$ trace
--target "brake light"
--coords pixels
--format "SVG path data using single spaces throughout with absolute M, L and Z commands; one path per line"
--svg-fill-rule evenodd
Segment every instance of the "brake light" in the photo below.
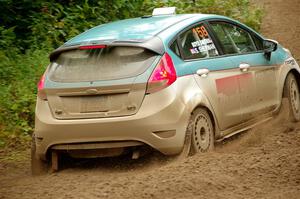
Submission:
M 177 78 L 176 72 L 172 59 L 169 54 L 165 53 L 152 73 L 148 81 L 147 88 L 146 94 L 147 92 L 147 94 L 159 91 L 160 90 L 169 86 L 175 82 Z
M 45 78 L 45 74 L 43 74 L 42 77 L 41 77 L 39 82 L 38 83 L 38 91 L 42 90 L 44 88 Z
M 80 50 L 93 49 L 101 49 L 106 48 L 106 45 L 90 45 L 86 46 L 80 46 L 79 48 Z
M 45 72 L 40 79 L 40 82 L 39 80 L 37 87 L 38 85 L 38 97 L 39 97 L 44 100 L 45 100 L 47 99 L 46 94 L 44 91 L 45 77 Z

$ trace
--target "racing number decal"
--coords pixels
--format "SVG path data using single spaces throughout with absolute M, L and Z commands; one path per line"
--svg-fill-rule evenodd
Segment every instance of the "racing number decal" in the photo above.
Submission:
M 199 38 L 197 40 L 195 37 L 195 41 L 191 42 L 192 48 L 189 49 L 191 54 L 206 53 L 208 57 L 208 55 L 209 53 L 213 55 L 218 55 L 218 53 L 214 44 L 209 35 L 209 34 L 204 25 L 202 25 L 192 29 L 192 31 L 194 35 L 198 35 Z
M 194 28 L 193 27 L 193 32 L 197 34 L 199 34 L 197 35 L 201 38 L 205 38 L 208 37 L 208 33 L 205 27 L 202 25 L 202 26 Z

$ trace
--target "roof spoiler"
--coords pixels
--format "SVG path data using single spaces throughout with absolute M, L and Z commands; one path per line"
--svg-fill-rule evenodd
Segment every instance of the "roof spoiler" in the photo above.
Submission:
M 124 46 L 141 47 L 149 50 L 161 55 L 163 55 L 165 51 L 163 43 L 160 38 L 156 37 L 154 37 L 150 39 L 149 40 L 140 42 L 141 41 L 115 41 L 115 40 L 110 42 L 104 41 L 91 41 L 84 43 L 80 43 L 72 45 L 66 46 L 68 45 L 64 45 L 58 48 L 51 53 L 49 57 L 51 62 L 52 61 L 60 54 L 65 51 L 73 50 L 82 48 L 84 46 L 100 45 L 113 46 Z

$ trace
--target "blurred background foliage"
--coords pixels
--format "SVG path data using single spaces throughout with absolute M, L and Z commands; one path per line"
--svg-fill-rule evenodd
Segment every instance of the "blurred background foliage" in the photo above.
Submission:
M 249 2 L 249 0 L 131 0 L 38 0 L 34 1 L 28 0 L 0 0 L 0 115 L 0 147 L 28 146 L 28 141 L 33 131 L 34 125 L 34 111 L 36 95 L 36 84 L 48 63 L 48 54 L 54 49 L 58 47 L 69 39 L 80 33 L 97 25 L 108 22 L 127 18 L 138 17 L 145 15 L 150 15 L 154 7 L 173 6 L 177 6 L 177 13 L 213 13 L 228 16 L 241 21 L 253 28 L 259 30 L 262 17 L 262 10 Z

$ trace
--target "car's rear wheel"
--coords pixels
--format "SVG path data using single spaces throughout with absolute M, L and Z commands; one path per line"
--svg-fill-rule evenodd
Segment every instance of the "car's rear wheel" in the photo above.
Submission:
M 32 138 L 31 147 L 31 171 L 32 175 L 41 175 L 47 173 L 48 169 L 48 165 L 46 161 L 43 160 L 38 157 L 37 158 L 36 151 L 36 146 L 35 137 L 33 134 Z
M 204 109 L 198 108 L 200 109 L 196 109 L 193 113 L 191 122 L 193 122 L 192 129 L 191 149 L 191 153 L 205 152 L 210 151 L 215 148 L 214 147 L 214 130 L 211 118 L 207 111 Z
M 210 151 L 214 149 L 214 129 L 211 117 L 210 116 L 206 110 L 202 108 L 198 108 L 193 111 L 187 128 L 186 133 L 183 150 L 182 151 L 180 155 L 181 156 L 185 156 L 192 155 L 199 152 L 205 152 Z
M 299 87 L 295 77 L 291 72 L 287 77 L 285 82 L 284 91 L 284 98 L 285 96 L 288 100 L 290 113 L 289 115 L 291 120 L 294 121 L 300 121 L 300 108 Z

